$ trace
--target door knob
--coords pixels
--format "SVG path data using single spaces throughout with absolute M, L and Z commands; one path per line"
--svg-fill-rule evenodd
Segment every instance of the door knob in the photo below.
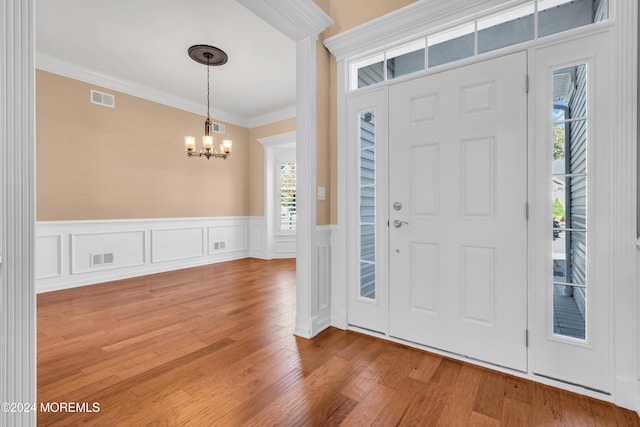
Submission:
M 408 222 L 399 220 L 400 219 L 397 219 L 393 221 L 393 225 L 397 228 L 400 228 L 404 224 L 408 225 Z

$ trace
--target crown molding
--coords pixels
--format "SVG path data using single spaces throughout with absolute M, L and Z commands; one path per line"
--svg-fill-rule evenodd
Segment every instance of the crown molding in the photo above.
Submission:
M 253 128 L 270 124 L 289 119 L 296 117 L 296 106 L 294 105 L 284 109 L 276 111 L 263 115 L 252 118 L 249 122 L 249 128 Z
M 421 0 L 383 16 L 324 40 L 325 47 L 339 60 L 349 59 L 366 52 L 379 51 L 407 40 L 445 28 L 449 28 L 457 23 L 462 23 L 478 16 L 490 14 L 501 9 L 523 3 L 530 0 L 478 0 L 471 2 L 467 0 Z
M 258 138 L 258 142 L 262 144 L 266 148 L 272 148 L 281 147 L 286 145 L 295 144 L 296 140 L 296 133 L 297 132 L 293 131 L 288 132 L 262 138 Z
M 148 87 L 85 67 L 61 59 L 44 53 L 36 53 L 36 68 L 49 72 L 130 95 L 204 116 L 207 115 L 206 106 Z M 211 116 L 217 120 L 244 127 L 250 127 L 251 120 L 237 115 L 214 109 L 211 109 Z
M 317 38 L 318 34 L 335 22 L 327 15 L 311 0 L 236 0 L 242 5 L 283 33 L 292 40 L 298 41 L 306 37 L 310 37 Z

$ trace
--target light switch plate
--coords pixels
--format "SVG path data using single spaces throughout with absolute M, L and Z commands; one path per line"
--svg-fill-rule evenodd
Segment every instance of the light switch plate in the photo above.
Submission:
M 326 188 L 321 186 L 319 186 L 317 190 L 317 199 L 320 200 L 326 200 Z

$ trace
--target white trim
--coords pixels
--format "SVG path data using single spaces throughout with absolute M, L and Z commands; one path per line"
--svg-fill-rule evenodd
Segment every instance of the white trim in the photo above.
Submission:
M 295 157 L 296 137 L 296 132 L 293 131 L 257 139 L 264 147 L 264 205 L 265 219 L 264 232 L 265 252 L 264 256 L 268 259 L 279 258 L 295 258 L 296 254 L 295 246 L 297 238 L 297 230 L 287 233 L 278 233 L 278 224 L 276 195 L 277 191 L 277 164 L 279 155 L 285 150 L 289 150 L 289 157 Z
M 49 259 L 60 260 L 60 273 L 45 275 L 36 279 L 36 293 L 82 286 L 225 261 L 246 258 L 252 254 L 250 226 L 255 222 L 253 217 L 213 217 L 209 218 L 185 218 L 79 221 L 62 221 L 40 222 L 36 223 L 36 245 L 38 256 L 36 260 L 36 271 L 42 270 L 41 264 Z M 91 263 L 92 255 L 108 253 L 113 255 L 113 263 L 96 265 Z M 43 245 L 45 238 L 54 236 L 59 239 L 60 245 Z M 217 248 L 215 243 L 225 242 Z
M 348 196 L 349 190 L 347 184 L 348 170 L 348 144 L 346 116 L 346 97 L 343 90 L 348 84 L 348 67 L 344 61 L 337 61 L 337 97 L 337 183 L 338 225 L 334 229 L 332 235 L 333 258 L 332 281 L 332 302 L 331 313 L 332 325 L 345 330 L 348 325 L 348 316 L 347 301 L 349 277 L 348 260 L 348 245 L 350 233 L 349 224 Z
M 297 175 L 297 238 L 296 254 L 297 261 L 296 324 L 295 331 L 296 335 L 307 338 L 312 337 L 318 333 L 317 326 L 313 322 L 316 312 L 317 278 L 316 237 L 314 231 L 316 224 L 316 203 L 315 199 L 316 177 L 316 41 L 313 37 L 308 37 L 297 42 L 297 88 L 298 108 L 296 124 L 296 157 L 297 169 L 304 172 Z
M 289 119 L 296 117 L 296 110 L 295 105 L 287 108 L 277 111 L 272 112 L 267 114 L 252 118 L 249 122 L 249 128 L 254 128 Z
M 467 0 L 423 0 L 411 4 L 388 14 L 325 40 L 324 44 L 338 60 L 353 59 L 366 55 L 374 51 L 380 51 L 411 40 L 431 32 L 437 32 L 474 18 L 486 15 L 516 5 L 524 3 L 529 0 L 479 0 L 471 2 Z
M 288 146 L 296 143 L 296 132 L 294 131 L 288 132 L 257 139 L 265 148 L 275 148 L 284 146 Z
M 330 25 L 333 24 L 333 20 L 328 16 L 311 0 L 236 0 L 241 4 L 250 10 L 290 38 L 295 41 L 299 41 L 306 37 L 311 37 L 316 38 L 318 34 Z
M 35 35 L 35 0 L 2 0 L 0 7 L 0 125 L 0 213 L 0 376 L 0 402 L 19 402 L 36 404 L 36 308 L 34 292 L 35 156 L 35 62 L 34 57 Z M 12 413 L 0 410 L 0 425 L 25 426 L 36 425 L 36 412 Z
M 638 283 L 638 272 L 640 261 L 637 251 L 637 206 L 638 190 L 637 186 L 638 100 L 638 2 L 619 0 L 611 3 L 616 23 L 611 50 L 614 56 L 613 101 L 614 109 L 612 115 L 614 134 L 611 139 L 611 186 L 612 202 L 610 210 L 612 228 L 611 243 L 613 249 L 610 260 L 613 272 L 613 287 L 611 296 L 613 304 L 613 356 L 615 373 L 614 386 L 614 401 L 618 405 L 640 412 L 640 317 L 638 313 L 640 306 L 640 295 Z

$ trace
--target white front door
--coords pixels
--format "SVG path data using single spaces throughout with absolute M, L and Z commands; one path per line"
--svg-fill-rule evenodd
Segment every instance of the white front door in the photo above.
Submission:
M 389 163 L 390 335 L 395 337 L 522 371 L 527 369 L 526 333 L 527 317 L 527 96 L 526 92 L 527 54 L 522 52 L 393 85 L 389 88 Z
M 532 282 L 534 301 L 532 335 L 534 339 L 532 369 L 535 374 L 606 392 L 612 392 L 611 362 L 610 297 L 613 281 L 611 239 L 613 227 L 611 219 L 611 193 L 617 189 L 612 188 L 610 175 L 611 99 L 611 61 L 609 32 L 557 44 L 534 51 L 534 65 L 535 135 L 532 177 L 533 191 L 531 218 Z

